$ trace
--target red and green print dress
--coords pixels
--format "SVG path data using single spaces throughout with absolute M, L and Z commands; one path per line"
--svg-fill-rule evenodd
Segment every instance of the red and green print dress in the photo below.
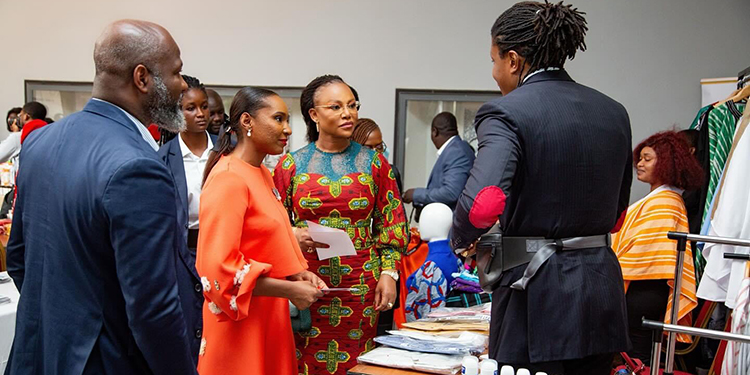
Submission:
M 355 366 L 357 357 L 373 348 L 378 316 L 374 308 L 375 289 L 382 269 L 394 269 L 408 241 L 407 223 L 394 175 L 388 162 L 383 155 L 353 142 L 341 153 L 328 153 L 317 149 L 313 143 L 282 158 L 274 171 L 274 181 L 296 227 L 305 227 L 307 219 L 328 227 L 345 230 L 349 235 L 357 252 L 357 256 L 337 257 L 319 261 L 316 253 L 303 252 L 311 270 L 319 276 L 332 288 L 353 288 L 351 292 L 331 292 L 311 306 L 312 330 L 295 334 L 299 374 L 346 374 L 347 370 Z

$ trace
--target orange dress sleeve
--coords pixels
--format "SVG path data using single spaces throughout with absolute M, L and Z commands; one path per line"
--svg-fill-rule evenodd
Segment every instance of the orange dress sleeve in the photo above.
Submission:
M 204 295 L 208 303 L 209 310 L 220 319 L 240 320 L 247 317 L 254 287 L 258 278 L 269 273 L 272 269 L 272 265 L 245 258 L 240 251 L 240 245 L 250 193 L 247 183 L 238 175 L 230 171 L 222 171 L 215 174 L 205 186 L 201 195 L 201 206 L 199 217 L 201 228 L 196 259 L 196 267 L 201 279 Z

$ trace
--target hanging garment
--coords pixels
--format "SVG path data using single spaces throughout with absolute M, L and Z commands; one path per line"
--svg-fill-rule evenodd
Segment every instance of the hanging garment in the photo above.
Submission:
M 750 345 L 732 341 L 727 341 L 726 349 L 721 372 L 722 375 L 746 374 L 750 373 Z M 748 312 L 748 305 L 750 294 L 750 277 L 745 277 L 742 282 L 736 302 L 736 306 L 732 314 L 732 333 L 747 335 L 750 329 Z
M 750 167 L 750 136 L 747 130 L 750 112 L 744 116 L 735 136 L 734 144 L 724 174 L 716 199 L 708 235 L 724 237 L 746 239 L 750 238 L 750 180 L 747 172 Z M 697 293 L 699 298 L 725 303 L 730 308 L 734 308 L 737 294 L 744 272 L 744 261 L 723 259 L 723 254 L 729 252 L 750 253 L 750 248 L 706 243 L 704 250 L 704 254 L 708 262 Z
M 696 234 L 700 233 L 703 219 L 710 178 L 709 137 L 709 115 L 715 103 L 701 108 L 701 109 L 691 125 L 690 129 L 698 131 L 695 147 L 694 155 L 700 164 L 703 171 L 703 184 L 699 189 L 683 192 L 683 198 L 687 211 L 690 233 Z M 693 251 L 696 276 L 696 281 L 700 281 L 706 261 L 702 254 L 702 244 L 693 243 Z
M 424 263 L 418 270 L 408 277 L 406 282 L 407 292 L 405 311 L 407 322 L 414 321 L 426 316 L 432 310 L 445 306 L 450 284 L 453 280 L 452 274 L 458 270 L 457 259 L 451 249 L 447 240 L 439 240 L 428 243 L 429 253 Z
M 664 184 L 629 207 L 621 230 L 613 235 L 612 244 L 621 266 L 626 289 L 631 281 L 650 280 L 664 280 L 670 287 L 665 323 L 671 323 L 672 298 L 674 285 L 674 276 L 677 258 L 676 241 L 667 238 L 667 232 L 672 231 L 686 232 L 688 224 L 684 204 L 681 197 L 682 190 Z M 698 305 L 695 293 L 695 278 L 691 248 L 689 243 L 686 247 L 678 311 L 679 324 L 691 326 L 691 311 Z M 678 334 L 677 339 L 682 342 L 691 342 L 689 335 Z
M 709 163 L 710 177 L 708 183 L 708 188 L 706 201 L 704 209 L 704 220 L 705 220 L 711 201 L 716 191 L 717 186 L 725 166 L 727 157 L 732 147 L 736 126 L 745 108 L 745 104 L 728 101 L 710 111 L 708 115 L 709 155 Z

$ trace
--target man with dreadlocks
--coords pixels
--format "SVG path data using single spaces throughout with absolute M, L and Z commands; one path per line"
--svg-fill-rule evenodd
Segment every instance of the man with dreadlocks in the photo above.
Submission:
M 583 13 L 569 5 L 532 2 L 523 2 L 514 5 L 500 16 L 491 29 L 493 74 L 503 96 L 482 106 L 475 121 L 479 144 L 478 154 L 466 186 L 458 201 L 451 236 L 451 244 L 457 253 L 467 255 L 466 248 L 495 225 L 493 231 L 503 233 L 482 237 L 476 246 L 481 271 L 494 271 L 481 275 L 483 288 L 494 291 L 489 355 L 500 363 L 555 374 L 610 374 L 614 353 L 628 349 L 626 309 L 621 270 L 609 244 L 608 235 L 627 208 L 632 177 L 631 132 L 628 115 L 623 106 L 599 92 L 574 82 L 563 68 L 564 62 L 585 48 L 584 38 L 587 28 Z M 488 243 L 499 250 L 493 257 L 485 256 Z

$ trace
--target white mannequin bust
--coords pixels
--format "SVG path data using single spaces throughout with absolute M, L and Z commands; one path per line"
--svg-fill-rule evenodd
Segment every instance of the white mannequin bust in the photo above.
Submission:
M 418 227 L 422 240 L 430 242 L 442 240 L 446 240 L 452 225 L 453 213 L 451 209 L 446 205 L 442 203 L 431 203 L 424 207 L 421 213 Z

